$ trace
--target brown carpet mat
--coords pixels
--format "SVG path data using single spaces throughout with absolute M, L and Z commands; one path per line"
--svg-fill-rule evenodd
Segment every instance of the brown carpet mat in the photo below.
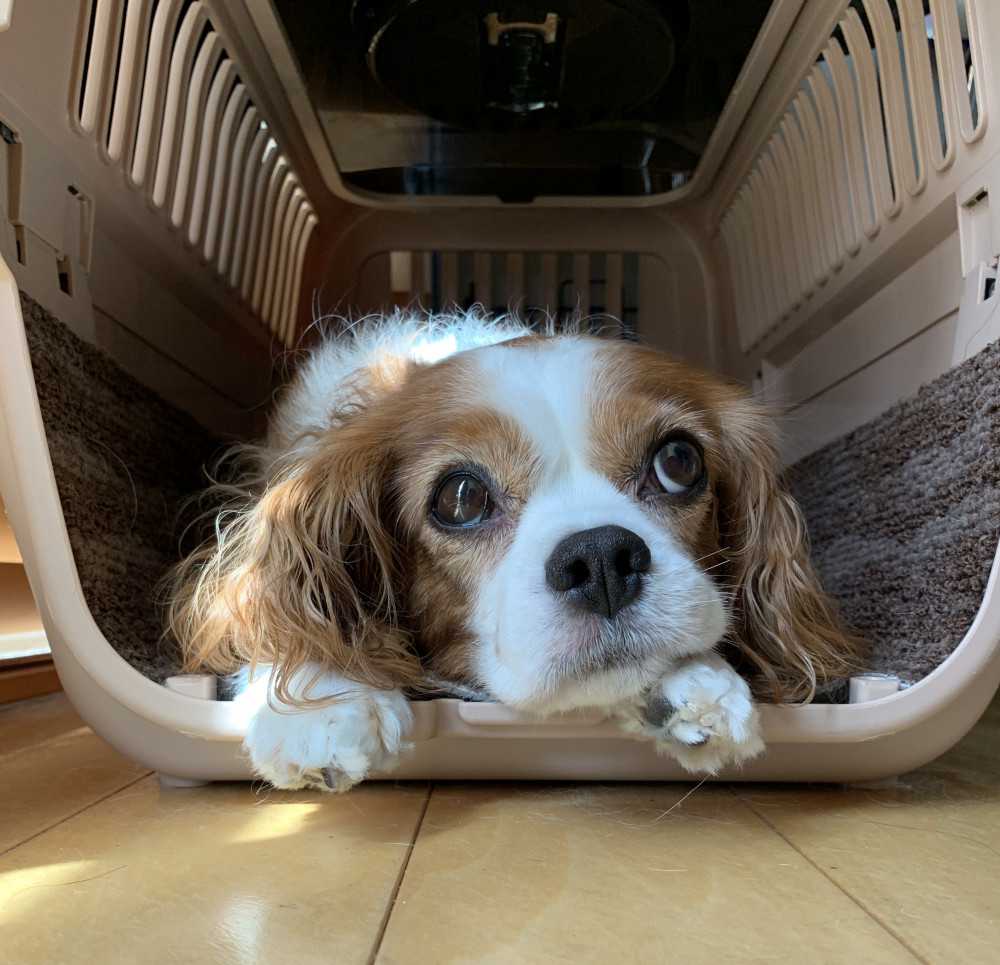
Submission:
M 870 422 L 795 464 L 789 476 L 808 523 L 813 559 L 828 592 L 839 602 L 842 616 L 872 641 L 869 662 L 872 670 L 896 675 L 910 684 L 932 672 L 959 645 L 980 607 L 996 550 L 1000 528 L 1000 343 L 995 343 Z
M 998 389 L 1000 348 L 993 346 L 924 388 L 877 419 L 798 463 L 789 474 L 809 524 L 815 562 L 829 592 L 838 600 L 844 617 L 873 642 L 870 667 L 913 682 L 933 670 L 959 643 L 981 604 L 1000 530 L 1000 419 Z M 22 295 L 22 307 L 49 446 L 84 594 L 99 627 L 119 654 L 157 682 L 174 671 L 174 656 L 161 647 L 162 611 L 155 598 L 155 585 L 177 558 L 179 508 L 186 497 L 204 486 L 203 469 L 218 445 L 199 425 L 122 372 L 103 353 L 80 340 L 31 299 Z
M 118 653 L 132 665 L 157 682 L 177 672 L 173 651 L 160 644 L 164 613 L 156 598 L 156 584 L 178 559 L 178 518 L 183 500 L 206 484 L 202 469 L 218 448 L 218 442 L 196 422 L 120 370 L 105 354 L 77 337 L 36 302 L 21 294 L 21 304 L 40 405 L 64 515 L 84 596 L 99 628 Z

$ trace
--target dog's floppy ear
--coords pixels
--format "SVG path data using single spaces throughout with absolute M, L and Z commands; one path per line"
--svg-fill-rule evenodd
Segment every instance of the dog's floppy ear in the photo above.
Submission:
M 727 576 L 733 596 L 731 641 L 740 654 L 738 660 L 760 699 L 808 701 L 825 682 L 852 672 L 860 645 L 844 628 L 831 601 L 824 592 L 810 560 L 805 524 L 797 503 L 779 484 L 780 468 L 772 436 L 774 424 L 764 408 L 745 398 L 733 398 L 724 406 L 721 418 L 725 444 L 725 471 L 718 485 L 720 538 L 724 556 L 729 560 Z
M 215 538 L 181 564 L 174 573 L 168 625 L 184 650 L 186 670 L 228 673 L 245 664 L 273 664 L 275 697 L 284 703 L 303 703 L 309 688 L 286 689 L 293 675 L 306 665 L 384 690 L 418 683 L 421 671 L 409 637 L 398 621 L 401 552 L 393 533 L 383 525 L 383 495 L 388 456 L 361 426 L 351 430 L 340 427 L 288 462 L 241 505 L 218 514 Z

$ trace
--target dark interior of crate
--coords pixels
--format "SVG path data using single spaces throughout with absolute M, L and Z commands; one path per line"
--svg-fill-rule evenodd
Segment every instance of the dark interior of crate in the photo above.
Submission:
M 1000 349 L 994 344 L 870 422 L 793 465 L 788 477 L 807 518 L 815 562 L 828 592 L 838 601 L 843 617 L 870 641 L 867 666 L 912 684 L 936 668 L 962 640 L 981 604 L 997 545 L 1000 522 L 1000 407 L 997 402 Z M 22 307 L 47 438 L 68 530 L 85 598 L 100 629 L 124 659 L 156 682 L 176 673 L 176 653 L 163 636 L 163 608 L 156 586 L 177 559 L 184 501 L 205 485 L 204 467 L 218 453 L 219 443 L 199 425 L 121 371 L 105 354 L 79 339 L 32 299 L 22 295 Z

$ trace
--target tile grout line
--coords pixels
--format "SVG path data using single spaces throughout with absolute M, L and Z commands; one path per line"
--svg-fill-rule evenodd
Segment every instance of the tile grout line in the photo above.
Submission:
M 136 778 L 97 799 L 92 801 L 76 811 L 56 821 L 51 825 L 33 834 L 0 852 L 0 858 L 6 857 L 15 851 L 102 803 L 155 774 L 155 771 L 150 770 Z
M 873 921 L 919 961 L 925 965 L 933 965 L 930 959 L 921 954 L 900 934 L 839 882 L 824 868 L 791 840 L 750 803 L 730 787 L 729 793 L 802 858 L 843 894 Z
M 413 831 L 411 839 L 407 847 L 407 852 L 399 870 L 387 903 L 386 909 L 375 936 L 370 954 L 366 960 L 366 965 L 374 965 L 378 956 L 385 935 L 411 858 L 415 849 L 416 842 L 429 806 L 435 784 L 432 780 L 428 786 L 424 801 Z

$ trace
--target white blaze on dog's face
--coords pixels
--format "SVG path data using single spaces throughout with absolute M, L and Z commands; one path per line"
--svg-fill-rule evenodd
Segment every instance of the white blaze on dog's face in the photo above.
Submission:
M 416 370 L 396 398 L 412 406 L 396 441 L 393 475 L 408 552 L 409 590 L 406 604 L 425 662 L 442 677 L 478 686 L 509 706 L 546 712 L 588 705 L 611 705 L 640 696 L 681 657 L 712 649 L 727 630 L 726 593 L 710 572 L 721 562 L 716 489 L 724 460 L 718 408 L 737 393 L 675 360 L 631 344 L 586 338 L 528 339 L 464 352 L 432 367 Z

